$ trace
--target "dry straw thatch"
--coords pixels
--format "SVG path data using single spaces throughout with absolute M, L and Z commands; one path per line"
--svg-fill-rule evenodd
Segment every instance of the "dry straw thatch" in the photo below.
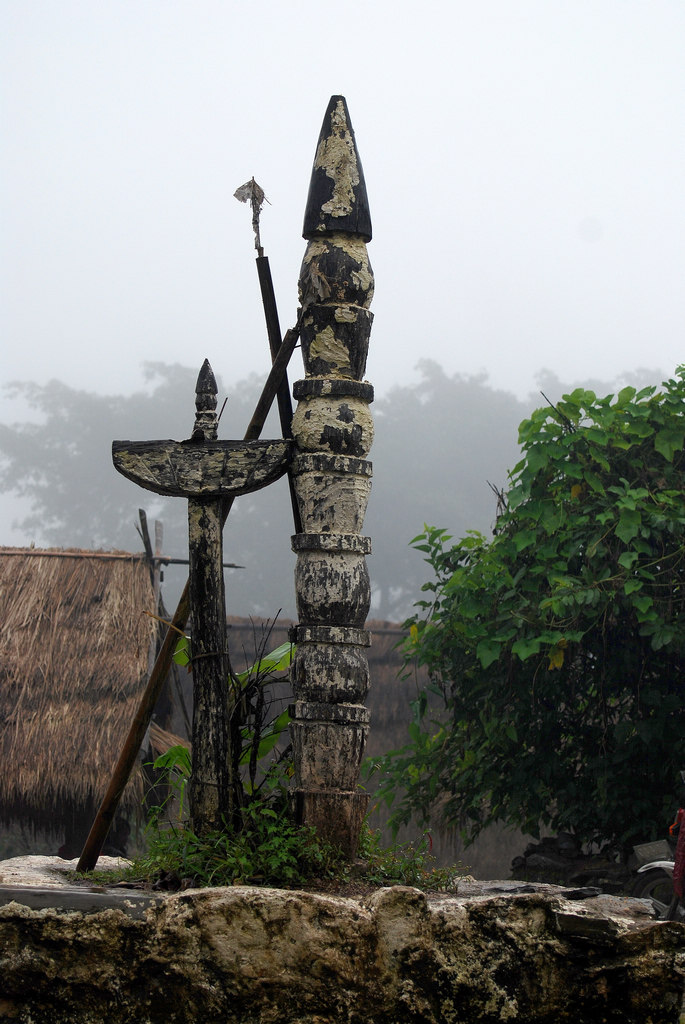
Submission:
M 0 548 L 0 820 L 58 830 L 67 819 L 87 813 L 102 799 L 146 681 L 149 649 L 155 630 L 153 591 L 148 567 L 143 556 L 117 553 Z M 139 803 L 143 794 L 140 773 L 128 785 L 123 807 Z

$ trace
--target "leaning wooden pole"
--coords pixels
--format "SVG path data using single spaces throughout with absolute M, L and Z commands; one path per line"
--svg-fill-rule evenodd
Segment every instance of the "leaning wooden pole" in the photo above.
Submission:
M 275 359 L 281 343 L 281 332 L 269 260 L 265 255 L 260 236 L 260 218 L 264 202 L 268 202 L 263 190 L 253 177 L 235 191 L 234 197 L 241 202 L 248 203 L 251 208 L 255 247 L 258 254 L 256 263 L 271 355 Z M 281 382 L 277 397 L 282 434 L 283 438 L 291 438 L 293 411 L 288 382 L 286 373 Z M 295 533 L 301 532 L 301 521 L 291 473 L 289 471 L 288 478 Z
M 272 358 L 276 358 L 280 343 L 281 334 L 277 307 L 268 256 L 258 255 L 256 262 L 268 336 Z M 292 426 L 293 410 L 288 383 L 287 374 L 284 374 L 277 395 L 277 399 L 282 436 L 286 438 L 292 438 Z M 299 509 L 295 492 L 292 473 L 288 471 L 288 480 L 295 533 L 303 532 Z
M 149 678 L 109 784 L 90 830 L 77 865 L 77 872 L 91 871 L 95 868 L 108 832 L 116 813 L 120 801 L 136 762 L 140 748 L 151 720 L 154 709 L 171 664 L 174 650 L 180 634 L 184 632 L 189 615 L 189 589 L 186 583 Z
M 173 653 L 180 634 L 184 633 L 190 614 L 189 582 L 186 582 L 128 733 L 107 789 L 90 830 L 77 865 L 77 870 L 82 872 L 94 870 L 123 793 L 134 767 L 157 701 L 172 662 Z M 256 440 L 260 435 L 299 337 L 300 321 L 296 327 L 288 331 L 279 349 L 245 435 L 245 440 Z M 232 498 L 222 502 L 222 524 L 226 522 L 232 503 Z
M 370 583 L 365 557 L 370 551 L 370 538 L 361 535 L 371 483 L 371 463 L 366 460 L 373 440 L 373 422 L 369 411 L 374 389 L 364 379 L 372 316 L 373 276 L 365 245 L 371 238 L 371 223 L 363 174 L 344 96 L 331 97 L 317 145 L 302 233 L 308 242 L 299 278 L 305 379 L 294 383 L 294 396 L 299 401 L 293 420 L 293 437 L 298 449 L 292 468 L 303 526 L 292 542 L 296 557 L 295 582 L 299 624 L 293 632 L 297 647 L 291 673 L 296 701 L 291 729 L 295 764 L 296 806 L 299 819 L 354 857 L 369 796 L 358 791 L 359 770 L 368 731 L 369 713 L 364 704 L 369 685 L 369 672 L 365 649 L 371 642 L 365 624 L 370 604 Z

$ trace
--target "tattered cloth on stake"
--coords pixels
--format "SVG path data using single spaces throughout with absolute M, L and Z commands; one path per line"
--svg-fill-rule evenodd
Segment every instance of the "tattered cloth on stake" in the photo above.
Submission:
M 264 191 L 252 176 L 250 180 L 238 188 L 234 193 L 234 197 L 240 201 L 246 203 L 250 203 L 252 210 L 252 225 L 255 237 L 255 247 L 261 257 L 263 254 L 263 247 L 261 247 L 259 218 L 263 207 L 264 202 L 269 203 Z

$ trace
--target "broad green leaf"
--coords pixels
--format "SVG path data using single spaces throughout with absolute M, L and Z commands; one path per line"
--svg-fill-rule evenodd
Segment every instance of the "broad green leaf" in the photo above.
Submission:
M 536 532 L 533 530 L 523 530 L 516 533 L 513 538 L 514 547 L 517 552 L 521 551 L 535 543 L 537 536 Z
M 477 644 L 476 654 L 483 668 L 487 668 L 498 659 L 501 651 L 501 643 L 497 641 L 483 640 Z
M 628 543 L 637 536 L 641 523 L 641 515 L 638 510 L 630 509 L 622 509 L 620 514 L 619 521 L 615 528 L 615 533 L 624 543 Z
M 262 731 L 257 751 L 257 760 L 260 760 L 272 751 L 291 722 L 290 712 L 286 709 L 267 727 Z M 248 743 L 241 756 L 239 764 L 246 765 L 250 761 L 252 749 L 252 733 L 248 730 L 243 730 L 243 737 Z
M 186 636 L 181 636 L 176 643 L 172 657 L 173 661 L 180 666 L 185 667 L 189 665 L 192 659 L 191 652 L 191 644 L 190 637 Z
M 527 467 L 530 472 L 535 474 L 548 465 L 549 461 L 548 451 L 545 447 L 538 445 L 529 449 L 527 455 Z
M 673 461 L 674 452 L 682 450 L 685 436 L 685 429 L 666 428 L 657 432 L 654 442 L 655 449 L 669 462 Z
M 627 386 L 619 391 L 615 405 L 615 408 L 625 408 L 631 400 L 635 397 L 636 391 L 634 387 Z
M 606 445 L 608 438 L 606 431 L 596 426 L 591 426 L 585 429 L 585 437 L 594 443 L 602 446 Z
M 165 752 L 156 758 L 152 765 L 155 769 L 168 771 L 175 770 L 179 771 L 183 775 L 190 776 L 191 772 L 191 756 L 190 751 L 186 746 L 180 745 L 176 745 L 171 747 Z
M 295 645 L 288 641 L 282 644 L 269 654 L 260 658 L 250 667 L 237 675 L 238 681 L 245 682 L 250 678 L 259 675 L 271 674 L 285 670 L 291 664 L 295 649 Z
M 586 469 L 584 472 L 584 479 L 593 492 L 601 495 L 605 495 L 604 487 L 601 480 L 597 474 L 590 470 Z
M 645 636 L 650 636 L 657 627 L 658 617 L 654 605 L 653 599 L 647 594 L 641 593 L 639 594 L 631 595 L 633 605 L 636 610 L 636 617 L 641 626 L 641 633 Z
M 537 638 L 521 639 L 515 641 L 512 645 L 512 653 L 518 656 L 520 660 L 524 661 L 532 655 L 539 653 L 540 647 L 540 640 Z
M 656 629 L 651 636 L 651 646 L 654 651 L 659 650 L 667 646 L 672 642 L 675 635 L 675 630 L 673 626 L 669 625 L 664 625 Z

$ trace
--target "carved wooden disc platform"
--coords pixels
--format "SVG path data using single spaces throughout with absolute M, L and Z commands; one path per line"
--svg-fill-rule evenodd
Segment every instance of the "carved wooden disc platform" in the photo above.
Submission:
M 285 474 L 292 457 L 292 442 L 287 440 L 241 441 L 190 441 L 157 440 L 153 441 L 115 441 L 112 445 L 112 456 L 115 467 L 120 473 L 140 486 L 163 495 L 190 498 L 217 498 L 242 495 L 260 489 Z

